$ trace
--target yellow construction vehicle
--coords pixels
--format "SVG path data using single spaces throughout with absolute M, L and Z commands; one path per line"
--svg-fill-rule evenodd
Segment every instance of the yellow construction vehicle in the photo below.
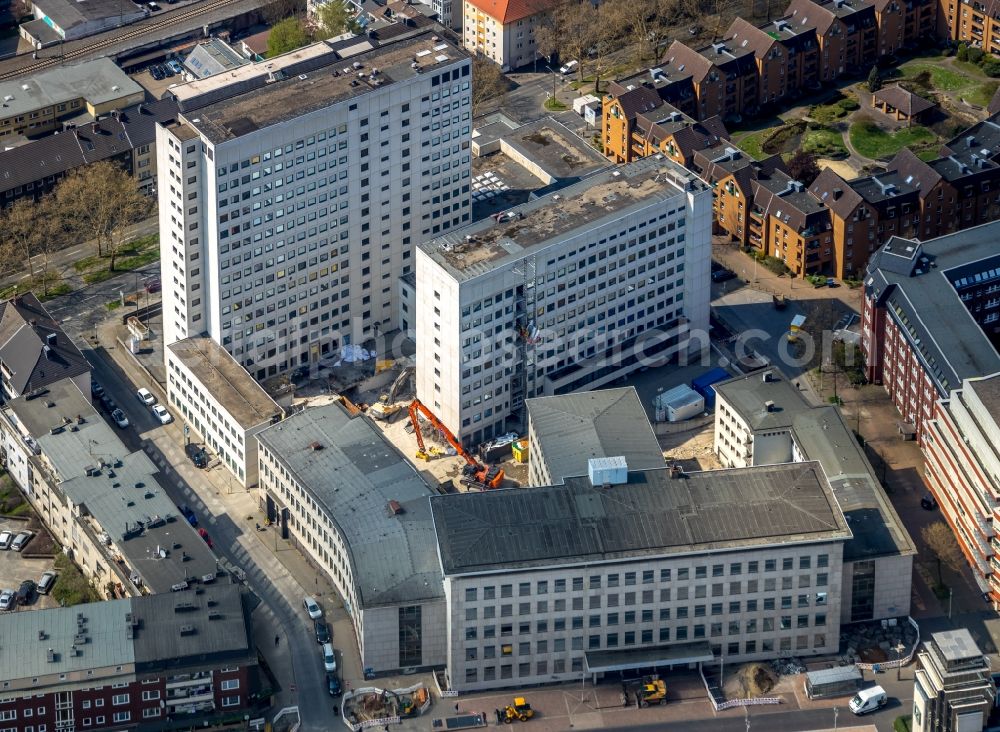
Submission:
M 534 711 L 524 697 L 517 697 L 513 699 L 513 704 L 505 707 L 503 711 L 503 723 L 510 724 L 516 719 L 523 722 L 527 721 L 534 716 Z
M 666 698 L 666 686 L 664 681 L 655 677 L 645 677 L 638 691 L 638 705 L 642 707 L 662 704 Z

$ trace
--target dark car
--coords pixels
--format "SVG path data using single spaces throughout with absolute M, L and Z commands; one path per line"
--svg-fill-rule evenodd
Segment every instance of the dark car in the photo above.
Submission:
M 161 80 L 164 78 L 164 74 L 158 65 L 154 65 L 149 68 L 150 76 L 155 80 Z
M 148 279 L 144 282 L 144 286 L 145 292 L 149 293 L 153 293 L 160 292 L 161 288 L 161 282 L 159 278 L 155 277 Z
M 205 541 L 209 548 L 213 548 L 213 542 L 207 530 L 203 528 L 199 528 L 198 531 L 199 536 Z
M 198 527 L 198 520 L 196 516 L 192 510 L 186 505 L 182 505 L 177 507 L 192 527 Z
M 99 397 L 101 405 L 105 412 L 109 414 L 116 409 L 116 405 L 107 392 L 103 392 Z
M 921 507 L 926 510 L 932 511 L 938 508 L 938 504 L 934 496 L 929 493 L 921 498 Z
M 94 397 L 100 399 L 104 393 L 103 387 L 96 381 L 92 381 L 91 386 L 91 392 Z
M 315 620 L 314 625 L 315 635 L 317 643 L 322 644 L 331 642 L 331 635 L 329 626 L 323 620 Z
M 341 683 L 335 673 L 329 673 L 326 675 L 329 694 L 334 697 L 340 696 L 341 692 Z
M 712 281 L 719 282 L 727 281 L 736 277 L 735 273 L 727 269 L 723 268 L 712 272 L 711 277 Z
M 17 593 L 17 598 L 18 604 L 22 606 L 31 604 L 35 600 L 37 587 L 34 581 L 26 580 L 21 583 Z
M 194 465 L 199 468 L 205 468 L 208 463 L 208 456 L 204 449 L 199 445 L 195 443 L 188 443 L 185 447 L 186 454 Z

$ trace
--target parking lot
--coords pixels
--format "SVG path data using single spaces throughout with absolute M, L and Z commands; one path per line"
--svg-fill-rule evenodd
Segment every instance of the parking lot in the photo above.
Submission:
M 32 558 L 21 553 L 9 550 L 0 550 L 0 590 L 10 589 L 16 591 L 24 580 L 31 580 L 37 583 L 43 572 L 53 569 L 53 559 Z M 17 607 L 18 610 L 56 607 L 57 603 L 50 595 L 38 595 L 36 600 L 26 608 Z M 28 522 L 0 518 L 0 531 L 9 530 L 16 533 L 25 529 Z M 30 541 L 24 550 L 29 554 L 32 550 Z

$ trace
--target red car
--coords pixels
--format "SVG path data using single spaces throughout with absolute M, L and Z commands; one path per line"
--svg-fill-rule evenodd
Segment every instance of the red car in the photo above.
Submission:
M 213 543 L 211 538 L 207 531 L 203 528 L 199 528 L 198 531 L 199 536 L 205 541 L 207 545 L 211 548 L 213 547 Z

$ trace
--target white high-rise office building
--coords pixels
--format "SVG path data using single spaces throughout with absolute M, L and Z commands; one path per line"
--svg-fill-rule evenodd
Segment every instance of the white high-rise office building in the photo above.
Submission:
M 216 341 L 258 380 L 318 360 L 323 354 L 395 328 L 399 277 L 412 269 L 415 244 L 467 223 L 470 216 L 471 65 L 466 53 L 428 32 L 411 31 L 381 43 L 365 36 L 319 44 L 172 90 L 182 112 L 157 130 L 164 336 L 166 344 L 201 335 Z
M 671 161 L 655 157 L 594 175 L 576 184 L 418 245 L 416 275 L 416 394 L 453 432 L 470 445 L 508 431 L 508 417 L 521 415 L 524 399 L 604 386 L 643 366 L 687 353 L 697 332 L 699 345 L 706 345 L 709 311 L 712 191 L 689 171 Z

